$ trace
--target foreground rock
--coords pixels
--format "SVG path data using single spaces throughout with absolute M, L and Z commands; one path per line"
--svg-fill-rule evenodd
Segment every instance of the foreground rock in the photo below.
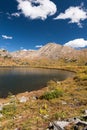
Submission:
M 70 118 L 72 119 L 68 119 L 68 121 L 55 121 L 51 123 L 50 124 L 47 130 L 72 130 L 70 129 L 75 130 L 87 130 L 87 122 L 86 121 L 82 121 L 78 118 Z
M 22 96 L 19 100 L 20 103 L 24 103 L 28 101 L 28 98 L 24 96 Z

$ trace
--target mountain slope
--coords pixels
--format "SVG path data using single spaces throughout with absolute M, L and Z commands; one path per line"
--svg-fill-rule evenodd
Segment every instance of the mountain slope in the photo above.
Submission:
M 37 64 L 38 67 L 41 63 L 43 64 L 47 64 L 48 61 L 54 61 L 52 60 L 59 61 L 65 63 L 77 63 L 81 65 L 87 65 L 87 49 L 77 50 L 74 49 L 69 47 L 60 45 L 58 44 L 53 43 L 49 43 L 47 44 L 41 48 L 37 50 L 21 50 L 14 52 L 11 53 L 6 50 L 2 49 L 0 49 L 0 66 L 15 66 L 26 65 L 30 65 L 31 63 L 31 66 L 36 64 Z M 38 61 L 40 60 L 41 62 L 39 63 Z M 35 61 L 37 62 L 34 62 Z
M 18 50 L 20 51 L 12 52 L 11 55 L 14 59 L 15 58 L 30 58 L 30 59 L 34 57 L 35 57 L 35 56 L 37 52 L 38 51 L 32 50 L 33 51 L 27 50 Z
M 10 58 L 11 56 L 11 55 L 8 51 L 4 49 L 0 49 L 0 57 L 6 58 L 6 57 Z
M 49 58 L 56 59 L 62 58 L 66 56 L 70 56 L 70 55 L 73 51 L 73 53 L 77 53 L 75 52 L 77 51 L 72 48 L 64 46 L 57 44 L 52 43 L 48 43 L 48 44 L 44 46 L 39 50 L 38 51 L 39 55 L 41 56 L 45 56 Z
M 39 58 L 44 58 L 42 57 L 47 58 L 55 59 L 64 58 L 76 58 L 76 59 L 82 56 L 83 56 L 87 57 L 87 49 L 81 50 L 76 50 L 73 48 L 65 46 L 63 46 L 59 44 L 51 43 L 49 43 L 47 44 L 38 50 L 35 51 L 23 50 L 15 52 L 14 51 L 11 55 L 13 56 L 11 57 L 20 58 L 26 58 L 30 59 Z

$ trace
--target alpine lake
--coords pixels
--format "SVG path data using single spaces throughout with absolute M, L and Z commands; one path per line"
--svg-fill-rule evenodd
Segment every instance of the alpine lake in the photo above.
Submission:
M 0 68 L 0 98 L 4 98 L 8 96 L 9 93 L 11 93 L 15 95 L 15 94 L 22 93 L 28 91 L 38 90 L 46 86 L 47 82 L 51 80 L 60 81 L 62 81 L 69 77 L 71 77 L 75 74 L 72 72 L 62 70 L 50 69 L 33 68 Z

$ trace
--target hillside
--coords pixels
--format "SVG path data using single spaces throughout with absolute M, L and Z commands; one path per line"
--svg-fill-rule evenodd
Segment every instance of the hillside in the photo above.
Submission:
M 4 49 L 0 49 L 0 57 L 6 58 L 6 57 L 10 58 L 11 56 L 11 55 L 8 51 Z
M 38 50 L 34 51 L 25 50 L 21 50 L 16 52 L 11 53 L 12 57 L 23 58 L 33 59 L 36 58 L 49 58 L 53 59 L 68 58 L 80 58 L 78 57 L 83 56 L 87 57 L 87 49 L 81 50 L 76 50 L 72 48 L 65 46 L 63 46 L 59 44 L 51 43 L 49 43 L 47 44 Z
M 11 53 L 5 50 L 0 50 L 0 66 L 13 66 L 11 67 L 17 66 L 21 67 L 21 66 L 49 68 L 56 69 L 60 69 L 72 71 L 76 72 L 74 77 L 66 79 L 67 80 L 61 81 L 57 81 L 53 80 L 49 81 L 43 89 L 36 91 L 28 92 L 27 90 L 26 92 L 15 95 L 11 93 L 9 93 L 8 97 L 5 99 L 0 99 L 0 119 L 1 123 L 0 130 L 31 130 L 45 130 L 49 127 L 49 122 L 53 122 L 57 120 L 60 121 L 66 121 L 77 117 L 83 121 L 87 122 L 87 114 L 86 116 L 86 120 L 84 118 L 85 113 L 87 110 L 87 49 L 80 50 L 76 50 L 72 48 L 64 46 L 58 45 L 60 44 L 49 43 L 38 50 L 34 51 L 23 50 Z M 67 126 L 66 130 L 75 130 L 74 128 L 76 125 L 72 123 L 71 123 Z M 84 126 L 80 126 L 79 125 L 78 130 L 83 130 Z
M 68 63 L 75 63 L 72 65 L 86 65 L 87 63 L 87 49 L 76 50 L 76 49 L 65 46 L 63 46 L 59 44 L 51 43 L 49 43 L 45 45 L 44 46 L 37 50 L 21 50 L 14 52 L 8 52 L 7 50 L 1 49 L 0 50 L 0 66 L 27 66 L 25 65 L 33 67 L 37 66 L 35 67 L 41 67 L 48 66 L 48 64 L 52 66 L 52 64 L 59 65 L 60 65 L 61 67 L 62 61 L 65 66 Z M 55 64 L 54 62 L 55 60 Z

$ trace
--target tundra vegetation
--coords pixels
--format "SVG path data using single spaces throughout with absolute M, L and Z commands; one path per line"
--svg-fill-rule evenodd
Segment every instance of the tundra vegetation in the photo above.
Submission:
M 62 120 L 74 117 L 80 117 L 83 115 L 85 110 L 87 110 L 87 69 L 86 60 L 84 59 L 77 60 L 69 59 L 70 60 L 65 59 L 55 60 L 49 60 L 45 58 L 36 60 L 18 59 L 14 59 L 5 57 L 5 61 L 4 58 L 0 58 L 0 66 L 8 66 L 15 67 L 13 66 L 24 67 L 36 67 L 47 68 L 62 69 L 66 70 L 73 71 L 75 72 L 75 76 L 73 78 L 69 78 L 63 81 L 54 81 L 52 80 L 47 83 L 46 87 L 40 90 L 31 92 L 26 92 L 21 94 L 15 95 L 8 94 L 10 95 L 5 99 L 0 99 L 1 101 L 2 108 L 0 111 L 0 130 L 38 130 L 45 130 L 48 126 L 49 122 L 56 120 Z M 20 102 L 20 98 L 24 96 L 27 99 L 22 102 Z

